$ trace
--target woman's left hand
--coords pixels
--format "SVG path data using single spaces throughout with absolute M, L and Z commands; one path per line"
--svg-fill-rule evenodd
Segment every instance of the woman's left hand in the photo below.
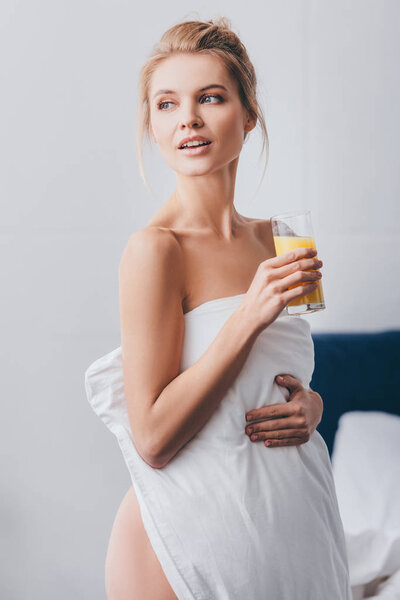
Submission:
M 250 414 L 245 430 L 246 434 L 251 434 L 250 441 L 262 441 L 268 447 L 298 445 L 307 442 L 321 420 L 323 411 L 323 402 L 321 396 L 313 390 L 304 388 L 299 379 L 287 374 L 282 374 L 275 377 L 276 383 L 287 388 L 290 394 L 287 402 L 264 406 L 250 411 L 246 415 L 246 420 Z M 252 422 L 263 418 L 266 419 L 257 423 Z M 257 435 L 257 439 L 253 438 L 253 434 Z

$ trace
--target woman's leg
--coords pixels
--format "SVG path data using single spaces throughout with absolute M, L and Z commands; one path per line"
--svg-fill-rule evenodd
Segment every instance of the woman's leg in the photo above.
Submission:
M 105 564 L 105 583 L 107 600 L 178 600 L 165 576 L 157 557 L 151 545 L 144 527 L 139 506 L 134 489 L 130 487 L 117 512 L 112 529 Z

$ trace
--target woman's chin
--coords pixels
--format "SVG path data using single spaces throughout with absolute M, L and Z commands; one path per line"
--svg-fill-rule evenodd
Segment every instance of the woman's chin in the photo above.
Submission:
M 184 165 L 181 164 L 173 166 L 174 172 L 180 175 L 188 177 L 193 176 L 199 176 L 206 175 L 216 170 L 215 164 L 211 164 L 205 165 L 207 164 L 199 165 L 201 164 L 193 165 Z
M 212 162 L 207 160 L 202 161 L 198 161 L 186 164 L 179 162 L 179 164 L 170 165 L 176 174 L 179 174 L 186 177 L 208 175 L 217 171 L 222 170 L 230 166 L 232 162 L 238 159 L 236 155 L 235 157 L 224 158 L 218 161 L 213 160 Z

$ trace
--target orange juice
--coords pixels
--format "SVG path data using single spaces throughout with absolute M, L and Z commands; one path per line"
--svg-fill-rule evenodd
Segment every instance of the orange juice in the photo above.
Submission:
M 289 236 L 274 236 L 275 247 L 277 256 L 296 248 L 300 248 L 304 247 L 316 249 L 315 240 L 311 237 Z M 321 280 L 318 280 L 318 287 L 312 292 L 299 297 L 289 302 L 287 306 L 297 306 L 305 304 L 324 303 L 324 299 L 322 289 Z M 306 283 L 305 281 L 302 282 L 288 287 L 288 289 L 292 289 Z M 317 255 L 313 258 L 318 258 Z

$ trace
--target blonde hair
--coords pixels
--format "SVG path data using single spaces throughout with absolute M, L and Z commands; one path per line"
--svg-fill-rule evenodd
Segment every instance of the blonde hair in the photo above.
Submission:
M 255 70 L 249 58 L 245 47 L 231 27 L 230 19 L 221 16 L 208 21 L 194 20 L 181 22 L 169 28 L 162 36 L 158 44 L 154 46 L 151 54 L 140 71 L 138 91 L 137 128 L 136 144 L 140 174 L 144 183 L 148 187 L 143 165 L 143 141 L 144 135 L 150 142 L 150 116 L 149 93 L 152 76 L 161 61 L 177 53 L 200 53 L 214 56 L 220 59 L 225 66 L 228 72 L 238 84 L 239 96 L 243 106 L 252 118 L 257 117 L 257 123 L 261 128 L 263 143 L 260 155 L 266 150 L 266 159 L 262 177 L 264 176 L 269 157 L 269 143 L 268 134 L 262 109 L 257 98 L 257 80 Z M 245 132 L 244 141 L 249 133 Z

